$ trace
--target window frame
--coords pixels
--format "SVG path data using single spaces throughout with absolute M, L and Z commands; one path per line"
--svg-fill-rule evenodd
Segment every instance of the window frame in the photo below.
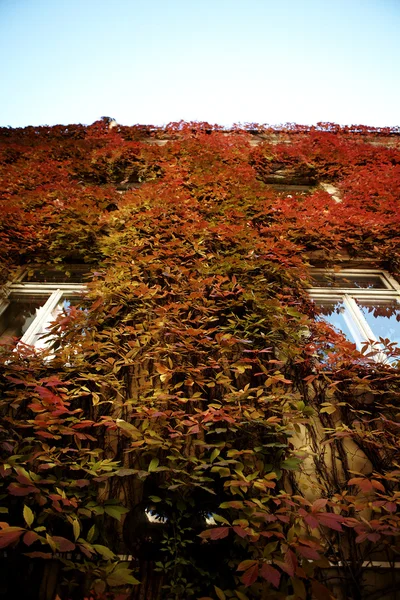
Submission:
M 71 299 L 80 298 L 86 289 L 86 285 L 78 283 L 44 282 L 24 282 L 23 279 L 27 272 L 26 269 L 18 275 L 14 281 L 9 283 L 4 286 L 4 296 L 0 302 L 0 316 L 5 312 L 14 298 L 26 298 L 42 296 L 47 297 L 43 305 L 37 309 L 37 314 L 28 328 L 18 341 L 17 345 L 22 344 L 44 349 L 50 345 L 49 341 L 42 341 L 39 336 L 45 333 L 49 324 L 55 320 L 53 312 L 62 299 Z
M 359 351 L 370 341 L 379 343 L 379 338 L 372 329 L 357 304 L 356 299 L 360 300 L 393 301 L 397 302 L 400 310 L 400 284 L 386 271 L 382 269 L 370 269 L 350 268 L 337 270 L 324 268 L 312 268 L 310 274 L 320 275 L 353 276 L 379 276 L 385 288 L 326 287 L 320 286 L 307 288 L 308 294 L 317 306 L 320 301 L 343 302 L 345 309 L 344 317 L 349 330 L 353 337 L 350 341 L 354 343 Z M 387 357 L 384 352 L 380 352 L 373 358 L 378 362 L 387 362 Z

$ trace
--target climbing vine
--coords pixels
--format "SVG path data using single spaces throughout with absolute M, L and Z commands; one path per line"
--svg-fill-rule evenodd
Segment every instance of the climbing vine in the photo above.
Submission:
M 0 548 L 4 550 L 4 594 L 40 599 L 133 598 L 140 600 L 231 599 L 383 598 L 397 592 L 396 571 L 372 588 L 366 566 L 377 560 L 393 567 L 399 555 L 400 511 L 399 380 L 397 348 L 388 342 L 389 365 L 373 361 L 380 348 L 365 347 L 364 354 L 321 319 L 307 294 L 311 265 L 335 266 L 361 260 L 399 276 L 400 249 L 400 155 L 398 131 L 322 124 L 314 128 L 291 126 L 278 130 L 253 125 L 228 131 L 203 123 L 175 123 L 164 129 L 148 127 L 110 127 L 106 119 L 89 126 L 1 129 L 0 180 L 0 255 L 3 285 L 23 268 L 58 268 L 62 274 L 77 262 L 87 269 L 87 292 L 78 305 L 68 308 L 51 326 L 51 346 L 40 351 L 13 341 L 4 345 L 0 357 L 1 513 Z M 334 185 L 338 201 L 321 184 Z

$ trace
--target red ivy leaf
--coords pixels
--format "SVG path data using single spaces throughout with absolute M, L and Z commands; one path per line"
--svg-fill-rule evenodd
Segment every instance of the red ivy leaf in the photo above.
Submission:
M 48 432 L 44 431 L 37 431 L 37 434 L 38 436 L 50 439 L 58 439 L 58 436 L 53 435 Z
M 233 529 L 234 532 L 242 538 L 247 537 L 245 536 L 249 535 L 242 527 L 238 526 L 234 526 Z
M 18 496 L 25 496 L 31 493 L 41 492 L 40 491 L 39 489 L 33 486 L 25 486 L 19 485 L 15 483 L 11 483 L 8 487 L 7 489 L 8 489 L 11 495 Z
M 90 484 L 90 481 L 86 479 L 78 479 L 80 480 L 76 480 L 73 482 L 75 486 L 79 487 L 81 488 L 86 486 Z
M 293 577 L 295 573 L 297 565 L 297 559 L 294 553 L 290 550 L 288 550 L 285 556 L 285 559 L 283 563 L 283 561 L 275 560 L 275 563 L 285 572 L 290 576 Z
M 75 550 L 76 545 L 64 537 L 58 536 L 53 536 L 53 540 L 59 545 L 59 548 L 60 552 L 66 552 Z
M 270 565 L 264 563 L 261 568 L 260 571 L 260 575 L 266 580 L 271 583 L 277 588 L 279 587 L 280 579 L 281 575 L 279 571 Z
M 372 484 L 368 479 L 362 478 L 353 478 L 348 481 L 348 485 L 356 485 L 363 491 L 367 492 L 372 490 L 373 488 Z
M 321 557 L 318 552 L 314 549 L 309 547 L 303 546 L 298 546 L 297 551 L 305 558 L 311 560 L 320 560 Z
M 297 560 L 296 556 L 293 551 L 289 549 L 286 554 L 285 557 L 285 563 L 287 566 L 288 570 L 287 572 L 292 576 L 294 575 L 297 565 Z
M 343 531 L 341 524 L 342 520 L 343 520 L 341 516 L 333 513 L 317 513 L 317 517 L 321 524 L 326 526 L 334 530 L 339 531 Z
M 27 531 L 29 532 L 26 532 L 23 538 L 23 542 L 28 546 L 29 546 L 36 541 L 39 537 L 36 533 L 32 531 Z
M 36 552 L 24 553 L 24 555 L 29 557 L 32 558 L 36 558 L 49 559 L 53 558 L 53 555 L 50 553 L 46 553 L 38 551 L 34 551 Z
M 17 527 L 11 526 L 13 527 L 6 527 L 0 531 L 0 548 L 4 548 L 17 541 L 25 530 L 21 527 Z
M 317 519 L 313 516 L 310 514 L 308 514 L 304 519 L 305 522 L 313 529 L 317 528 L 319 524 Z
M 246 587 L 248 587 L 254 583 L 257 580 L 258 576 L 258 570 L 259 572 L 258 564 L 255 564 L 246 571 L 241 578 L 243 583 Z
M 92 553 L 89 549 L 82 545 L 79 545 L 79 547 L 83 554 L 85 554 L 90 560 L 92 557 Z
M 327 499 L 317 499 L 313 504 L 311 508 L 312 512 L 317 512 L 319 511 L 326 506 L 327 502 Z
M 3 477 L 7 476 L 11 471 L 12 470 L 8 467 L 3 466 L 5 465 L 0 465 L 0 475 Z
M 217 527 L 219 528 L 215 528 L 210 531 L 210 538 L 213 540 L 222 539 L 228 536 L 230 527 Z

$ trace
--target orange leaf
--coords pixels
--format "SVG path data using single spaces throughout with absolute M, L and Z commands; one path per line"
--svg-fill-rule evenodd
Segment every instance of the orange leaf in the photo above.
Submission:
M 245 571 L 256 564 L 257 564 L 257 561 L 255 560 L 244 560 L 238 565 L 237 570 L 240 571 Z
M 327 502 L 327 499 L 317 499 L 313 504 L 311 508 L 312 512 L 315 512 L 319 511 L 326 506 Z
M 384 487 L 379 481 L 375 480 L 371 480 L 371 485 L 372 483 L 373 488 L 377 489 L 383 492 L 385 492 L 386 491 Z

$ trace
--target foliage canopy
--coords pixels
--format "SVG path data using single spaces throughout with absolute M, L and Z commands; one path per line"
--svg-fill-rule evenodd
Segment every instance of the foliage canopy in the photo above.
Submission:
M 399 369 L 374 362 L 372 353 L 362 353 L 316 316 L 307 294 L 310 264 L 337 265 L 353 259 L 399 274 L 400 263 L 400 150 L 396 131 L 321 125 L 315 128 L 290 126 L 279 131 L 254 126 L 227 131 L 206 124 L 176 123 L 165 128 L 109 127 L 105 119 L 88 126 L 0 129 L 0 189 L 0 255 L 3 285 L 22 267 L 49 266 L 66 271 L 72 263 L 85 264 L 89 272 L 86 296 L 51 325 L 56 348 L 40 352 L 28 347 L 6 348 L 1 355 L 1 513 L 0 547 L 7 549 L 8 585 L 27 593 L 27 581 L 14 575 L 22 569 L 39 569 L 43 578 L 32 598 L 82 598 L 88 593 L 97 598 L 183 599 L 190 598 L 287 599 L 334 598 L 337 591 L 331 580 L 339 574 L 343 597 L 368 599 L 363 567 L 367 560 L 397 561 L 400 523 Z M 149 545 L 139 527 L 139 511 L 150 507 L 161 517 Z M 342 196 L 338 203 L 319 184 L 332 183 Z M 136 554 L 134 562 L 124 561 L 119 554 Z M 363 469 L 355 469 L 355 457 L 362 457 Z

